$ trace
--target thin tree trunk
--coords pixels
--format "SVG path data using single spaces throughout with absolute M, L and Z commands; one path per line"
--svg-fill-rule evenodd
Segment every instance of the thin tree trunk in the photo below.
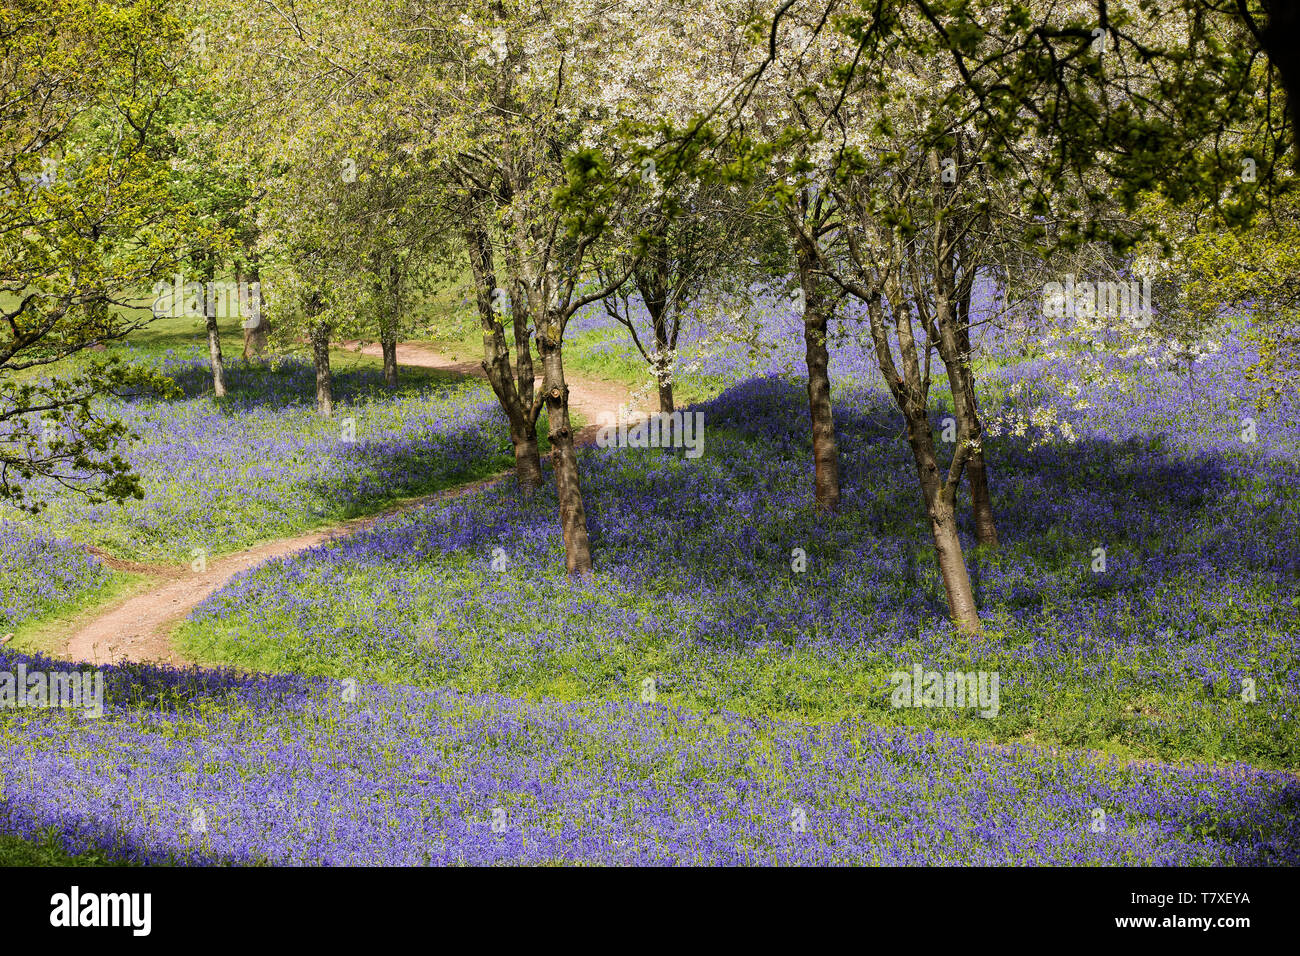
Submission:
M 871 331 L 879 365 L 892 394 L 906 421 L 908 442 L 913 454 L 925 508 L 931 524 L 931 531 L 952 621 L 964 630 L 974 632 L 982 629 L 958 533 L 954 508 L 967 446 L 965 428 L 961 427 L 954 462 L 946 479 L 941 475 L 928 416 L 929 376 L 922 372 L 910 314 L 905 306 L 892 306 L 901 365 L 895 363 L 886 327 L 882 299 L 879 292 L 866 298 Z M 900 283 L 885 288 L 891 303 L 906 302 Z M 964 405 L 964 393 L 955 385 L 958 403 Z M 951 345 L 951 327 L 945 333 Z
M 933 325 L 938 334 L 935 344 L 943 361 L 952 393 L 958 426 L 958 441 L 945 479 L 940 481 L 936 464 L 927 493 L 933 533 L 953 619 L 963 630 L 978 631 L 982 627 L 957 529 L 955 508 L 961 480 L 974 448 L 978 446 L 980 424 L 974 399 L 973 373 L 969 361 L 969 343 L 963 323 L 968 321 L 968 311 L 963 312 L 963 303 L 968 304 L 956 280 L 955 253 L 944 241 L 952 232 L 952 223 L 941 219 L 936 225 L 936 246 L 933 277 Z M 916 408 L 917 421 L 908 423 L 916 433 L 921 454 L 917 462 L 935 460 L 933 439 L 925 407 Z M 930 160 L 938 181 L 938 154 L 932 151 Z
M 224 369 L 224 361 L 221 347 L 219 330 L 214 308 L 207 306 L 206 327 L 213 374 L 214 392 L 217 398 L 224 397 L 227 393 Z
M 243 341 L 242 362 L 246 367 L 249 363 L 250 356 L 249 343 L 249 330 L 247 326 L 247 317 L 250 306 L 245 295 L 245 278 L 242 268 L 235 264 L 233 272 L 235 298 L 240 318 L 241 327 L 243 331 Z
M 674 393 L 672 376 L 667 354 L 671 349 L 665 315 L 666 306 L 661 301 L 652 317 L 656 344 L 656 359 L 654 368 L 658 389 L 659 407 L 660 413 L 672 413 L 675 409 Z
M 513 332 L 515 347 L 516 393 L 523 414 L 518 436 L 515 441 L 516 472 L 519 485 L 526 495 L 543 485 L 536 419 L 532 413 L 535 397 L 535 372 L 531 347 L 531 331 L 528 319 L 527 300 L 518 282 L 513 282 L 511 291 Z
M 989 489 L 985 458 L 982 442 L 983 427 L 978 413 L 971 360 L 972 354 L 969 335 L 969 313 L 971 289 L 967 284 L 957 305 L 957 344 L 961 351 L 961 360 L 959 364 L 960 378 L 966 399 L 967 429 L 975 443 L 966 466 L 972 501 L 972 511 L 977 543 L 982 546 L 997 547 L 999 542 Z
M 661 249 L 646 260 L 634 273 L 634 280 L 646 308 L 650 314 L 655 343 L 655 352 L 650 356 L 658 390 L 660 412 L 671 413 L 675 408 L 671 370 L 668 354 L 675 346 L 675 332 L 671 336 L 668 329 L 668 316 L 672 263 Z
M 313 321 L 311 328 L 311 339 L 316 376 L 316 398 L 317 410 L 320 415 L 327 418 L 332 417 L 333 411 L 332 377 L 330 365 L 330 328 L 326 323 Z
M 977 632 L 983 628 L 975 601 L 973 590 L 958 532 L 955 509 L 948 496 L 942 495 L 930 508 L 931 529 L 937 552 L 939 565 L 944 584 L 951 617 L 958 626 L 967 632 Z
M 526 411 L 533 406 L 535 399 L 535 383 L 536 375 L 531 344 L 532 334 L 529 321 L 528 301 L 523 289 L 518 281 L 512 281 L 510 293 L 515 354 L 516 389 L 522 406 Z M 529 422 L 528 428 L 536 441 L 535 422 Z
M 569 392 L 564 376 L 561 343 L 549 341 L 546 337 L 539 337 L 544 373 L 545 400 L 548 416 L 550 442 L 566 556 L 566 567 L 569 573 L 580 575 L 592 572 L 592 561 L 584 505 L 579 479 L 574 438 L 569 417 Z
M 983 546 L 998 547 L 999 541 L 992 509 L 983 452 L 982 448 L 973 452 L 967 464 L 967 470 L 972 499 L 972 508 L 977 542 Z
M 383 373 L 386 386 L 390 388 L 396 388 L 398 384 L 397 345 L 395 338 L 386 336 L 381 343 L 381 348 L 383 359 Z
M 265 313 L 264 302 L 261 292 L 260 268 L 254 260 L 248 275 L 248 303 L 244 301 L 241 287 L 241 310 L 244 314 L 242 325 L 244 334 L 243 359 L 246 364 L 251 360 L 264 361 L 268 348 L 269 322 Z
M 669 414 L 675 411 L 675 404 L 673 386 L 671 374 L 666 367 L 666 363 L 662 363 L 656 370 L 656 376 L 658 380 L 658 386 L 659 408 L 661 413 Z
M 223 356 L 217 319 L 217 309 L 216 294 L 211 285 L 215 271 L 210 264 L 206 271 L 208 280 L 202 297 L 208 343 L 209 347 L 215 395 L 220 398 L 227 394 Z
M 904 411 L 907 418 L 909 444 L 912 449 L 922 489 L 922 497 L 929 519 L 939 567 L 952 620 L 966 631 L 979 631 L 982 626 L 974 598 L 972 586 L 958 532 L 955 509 L 957 483 L 944 482 L 941 478 L 928 419 L 923 409 L 911 408 Z
M 517 289 L 512 297 L 516 342 L 521 339 L 520 323 L 524 324 L 522 352 L 516 357 L 520 380 L 516 385 L 511 367 L 502 319 L 495 310 L 500 299 L 495 294 L 497 287 L 490 239 L 483 230 L 470 228 L 464 231 L 475 281 L 477 303 L 483 332 L 484 354 L 483 369 L 507 416 L 510 436 L 515 454 L 517 484 L 526 496 L 543 483 L 535 422 L 532 413 L 532 364 L 527 342 L 526 316 L 521 316 L 522 298 Z
M 538 438 L 535 424 L 527 422 L 523 428 L 517 431 L 512 428 L 512 440 L 514 448 L 517 484 L 527 494 L 543 485 Z
M 829 358 L 827 343 L 827 302 L 814 270 L 815 250 L 809 249 L 802 233 L 796 232 L 797 263 L 804 304 L 803 315 L 809 402 L 815 475 L 815 500 L 818 507 L 826 511 L 834 510 L 840 502 L 839 464 L 828 370 Z
M 389 388 L 396 388 L 398 384 L 397 349 L 398 330 L 401 322 L 400 275 L 396 262 L 390 264 L 389 276 L 390 288 L 389 287 L 391 313 L 382 319 L 381 336 L 381 349 L 383 360 L 383 372 L 385 383 Z

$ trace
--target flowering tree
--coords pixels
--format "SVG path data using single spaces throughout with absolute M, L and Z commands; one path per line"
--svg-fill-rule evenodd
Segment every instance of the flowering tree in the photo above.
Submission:
M 1248 335 L 1258 350 L 1258 360 L 1248 374 L 1259 386 L 1260 408 L 1274 407 L 1283 396 L 1300 393 L 1300 290 L 1296 285 L 1300 267 L 1300 210 L 1293 195 L 1276 204 L 1252 231 L 1203 229 L 1187 233 L 1169 258 L 1156 263 L 1178 288 L 1176 317 L 1181 320 L 1164 338 L 1166 346 L 1164 360 L 1184 367 L 1190 384 L 1195 366 L 1220 350 L 1214 331 L 1226 312 L 1245 314 L 1250 320 Z M 1147 355 L 1148 362 L 1158 361 L 1162 356 Z
M 673 382 L 678 359 L 678 343 L 684 320 L 698 313 L 707 299 L 718 304 L 746 294 L 751 283 L 762 279 L 759 226 L 762 221 L 752 213 L 753 199 L 736 186 L 696 181 L 686 185 L 687 193 L 680 199 L 658 195 L 647 209 L 634 211 L 633 220 L 643 228 L 640 235 L 626 235 L 619 254 L 599 266 L 601 276 L 607 280 L 629 274 L 632 278 L 603 301 L 608 314 L 626 328 L 633 344 L 649 367 L 657 393 L 659 412 L 670 413 L 675 409 Z M 648 319 L 648 329 L 637 327 Z
M 1224 189 L 1233 183 L 1253 139 L 1221 129 L 1225 115 L 1245 120 L 1263 115 L 1248 100 L 1234 99 L 1223 112 L 1205 108 L 1210 91 L 1249 90 L 1252 78 L 1250 59 L 1231 47 L 1235 26 L 1223 17 L 1205 19 L 1196 4 L 1106 5 L 978 4 L 919 1 L 890 7 L 872 3 L 783 3 L 768 20 L 766 60 L 742 84 L 733 114 L 743 126 L 746 110 L 768 102 L 773 90 L 796 90 L 783 114 L 796 137 L 758 136 L 751 152 L 768 161 L 778 199 L 823 215 L 790 217 L 800 245 L 816 258 L 817 270 L 865 306 L 881 372 L 903 413 L 953 618 L 967 629 L 979 626 L 953 514 L 960 480 L 969 477 L 978 539 L 992 545 L 997 539 L 988 490 L 971 332 L 972 289 L 1015 245 L 1042 259 L 1092 241 L 1123 248 L 1152 230 L 1114 213 L 1140 204 L 1153 185 L 1153 168 L 1176 157 L 1188 174 L 1160 186 L 1177 202 L 1214 193 L 1223 217 L 1246 215 L 1257 197 Z M 928 419 L 934 360 L 942 364 L 958 425 L 953 454 L 943 469 Z M 1275 179 L 1276 149 L 1255 150 L 1262 178 Z M 1083 315 L 1072 329 L 1087 334 L 1091 319 Z M 1157 130 L 1171 131 L 1163 142 L 1148 142 Z M 839 69 L 818 69 L 829 58 Z
M 521 487 L 541 481 L 534 465 L 537 417 L 546 410 L 569 571 L 579 574 L 592 568 L 564 373 L 563 348 L 567 323 L 581 307 L 604 299 L 628 282 L 652 245 L 656 187 L 674 182 L 685 165 L 681 156 L 654 157 L 653 146 L 624 135 L 630 94 L 641 70 L 654 70 L 663 61 L 649 56 L 652 37 L 681 27 L 682 20 L 640 8 L 601 8 L 584 0 L 541 11 L 527 5 L 496 4 L 463 13 L 455 27 L 458 46 L 472 53 L 458 68 L 423 75 L 410 86 L 419 105 L 408 112 L 423 119 L 462 197 L 452 208 L 459 214 L 474 273 L 484 334 L 484 369 L 511 422 Z M 542 390 L 534 393 L 529 338 L 535 337 L 542 366 Z M 517 363 L 512 371 L 503 320 L 510 312 Z
M 462 4 L 453 9 L 389 0 L 340 9 L 323 2 L 248 11 L 234 4 L 222 12 L 225 31 L 242 39 L 224 51 L 226 66 L 255 119 L 258 135 L 272 143 L 261 225 L 299 297 L 319 368 L 328 360 L 328 337 L 339 330 L 356 279 L 374 259 L 338 224 L 358 221 L 353 213 L 376 204 L 357 203 L 332 173 L 341 163 L 357 181 L 391 166 L 394 152 L 418 156 L 425 174 L 400 181 L 428 199 L 417 207 L 454 215 L 473 264 L 484 327 L 485 370 L 509 417 L 522 486 L 540 482 L 535 425 L 546 409 L 570 571 L 583 572 L 591 566 L 563 368 L 563 334 L 575 311 L 611 291 L 585 286 L 609 217 L 604 210 L 640 187 L 593 152 L 591 137 L 603 129 L 594 87 L 583 74 L 614 37 L 588 28 L 593 9 L 581 3 L 543 12 L 524 4 Z M 506 300 L 513 310 L 519 363 L 512 375 L 502 319 Z M 535 395 L 528 339 L 535 335 L 543 365 L 544 388 Z M 281 302 L 276 329 L 291 328 L 295 309 Z M 371 230 L 391 242 L 407 242 L 385 225 Z M 328 393 L 320 392 L 321 410 L 328 409 Z
M 853 55 L 881 65 L 883 71 L 823 72 L 792 108 L 803 126 L 813 131 L 805 158 L 781 170 L 778 188 L 816 214 L 790 218 L 805 258 L 815 261 L 817 270 L 864 305 L 878 362 L 890 392 L 903 415 L 952 617 L 963 628 L 980 626 L 956 524 L 957 491 L 964 475 L 970 478 L 978 539 L 988 545 L 997 541 L 986 474 L 970 336 L 972 289 L 992 251 L 1008 234 L 1022 235 L 1028 213 L 1007 174 L 1010 144 L 1000 143 L 1000 163 L 988 160 L 994 146 L 987 131 L 971 119 L 971 91 L 934 49 L 912 42 L 908 27 L 889 17 L 845 22 L 840 38 L 823 39 L 824 21 L 786 9 L 773 32 L 774 75 L 780 79 L 782 59 L 801 70 L 810 50 Z M 935 360 L 941 364 L 951 394 L 957 427 L 951 458 L 943 468 L 929 418 Z M 1013 144 L 1022 169 L 1030 169 L 1037 141 L 1025 136 Z

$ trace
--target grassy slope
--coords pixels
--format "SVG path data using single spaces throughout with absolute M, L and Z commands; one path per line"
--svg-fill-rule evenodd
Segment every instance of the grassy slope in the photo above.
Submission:
M 852 670 L 812 655 L 772 648 L 760 649 L 758 659 L 740 660 L 680 696 L 665 688 L 659 692 L 667 700 L 706 710 L 720 706 L 791 719 L 821 721 L 861 712 L 864 701 L 879 698 L 882 684 L 894 665 L 882 659 Z M 1131 758 L 1152 756 L 1151 749 L 1128 742 L 1105 717 L 1131 711 L 1135 702 L 1086 684 L 1073 694 L 1048 693 L 1046 686 L 1030 689 L 1022 703 L 1024 717 L 1011 722 L 1007 733 L 990 733 L 991 725 L 956 714 L 874 708 L 870 713 L 882 723 L 921 724 L 969 737 L 1091 747 Z M 447 673 L 436 678 L 471 690 L 493 689 L 530 696 L 580 699 L 626 696 L 630 679 L 645 674 L 671 675 L 678 667 L 694 667 L 695 661 L 673 660 L 673 649 L 638 634 L 621 658 L 561 655 L 541 670 L 516 670 L 514 684 L 502 687 L 495 643 L 475 637 L 461 647 L 481 660 L 482 669 L 467 669 L 454 679 Z M 191 647 L 212 663 L 235 662 L 255 666 L 346 676 L 354 672 L 327 660 L 286 661 L 285 643 L 296 638 L 280 631 L 274 653 L 238 622 L 220 635 L 200 634 L 198 624 L 186 628 Z M 441 318 L 430 344 L 460 360 L 476 358 L 481 347 L 476 315 L 458 304 L 462 291 L 452 284 L 431 299 Z M 644 383 L 639 364 L 591 348 L 609 333 L 590 333 L 569 343 L 568 366 L 577 373 L 612 380 L 631 387 Z M 145 340 L 147 347 L 165 348 L 193 342 L 198 331 L 174 320 L 175 328 L 161 323 Z M 1187 739 L 1184 748 L 1174 745 L 1159 756 L 1215 759 L 1204 739 Z M 677 395 L 682 403 L 710 394 L 710 384 L 684 382 Z M 11 852 L 0 842 L 0 863 L 44 852 L 30 844 Z M 1179 692 L 1162 701 L 1137 701 L 1138 709 L 1192 702 Z M 638 609 L 671 614 L 669 605 L 649 595 Z M 336 353 L 339 363 L 376 364 L 378 360 L 349 353 Z M 738 707 L 735 689 L 744 683 L 749 689 L 747 704 Z M 236 337 L 228 335 L 227 354 L 234 357 L 242 346 Z M 393 673 L 374 675 L 394 681 L 406 665 L 396 661 Z M 355 579 L 358 589 L 367 586 L 364 572 Z M 1274 760 L 1256 759 L 1261 766 L 1278 766 Z M 1014 667 L 1014 653 L 1009 652 L 1005 667 Z M 412 369 L 403 373 L 419 377 L 426 372 Z M 303 634 L 303 646 L 310 644 L 314 635 Z M 980 666 L 998 666 L 998 662 L 983 659 Z
M 105 584 L 41 615 L 24 621 L 13 629 L 16 646 L 28 651 L 52 651 L 57 643 L 54 637 L 72 621 L 147 588 L 151 580 L 147 575 L 113 572 Z M 202 318 L 164 318 L 156 320 L 124 341 L 110 344 L 105 352 L 83 352 L 69 359 L 62 368 L 68 370 L 113 354 L 160 357 L 170 350 L 182 352 L 207 343 Z M 461 380 L 459 376 L 422 368 L 402 368 L 399 381 L 413 387 L 444 385 Z M 331 351 L 331 365 L 337 374 L 352 369 L 381 368 L 382 360 L 340 348 Z M 235 323 L 225 323 L 222 336 L 223 353 L 228 365 L 240 362 L 243 348 L 242 332 Z M 487 463 L 463 480 L 473 481 L 510 466 L 509 458 L 504 457 Z M 389 501 L 366 502 L 368 506 L 348 513 L 345 517 L 356 517 L 382 510 L 400 499 L 396 498 Z M 317 520 L 305 522 L 300 531 L 307 532 L 336 523 L 334 517 L 320 516 Z M 237 542 L 229 548 L 214 547 L 210 553 L 215 557 L 232 548 L 238 550 L 261 542 Z M 441 482 L 421 490 L 420 494 L 432 493 L 452 484 L 460 484 L 459 479 L 453 483 Z M 542 441 L 545 449 L 545 426 L 542 422 Z M 25 374 L 45 374 L 40 369 Z
M 13 630 L 13 647 L 25 652 L 48 653 L 58 649 L 59 638 L 74 622 L 91 617 L 100 610 L 147 588 L 154 580 L 146 575 L 114 571 L 104 585 L 42 615 L 24 621 Z M 202 319 L 195 318 L 166 318 L 156 320 L 123 343 L 114 343 L 108 347 L 108 354 L 125 352 L 128 345 L 134 353 L 160 356 L 168 350 L 182 351 L 207 342 Z M 104 865 L 106 859 L 94 853 L 74 857 L 67 855 L 52 844 L 37 844 L 7 835 L 0 835 L 0 866 L 24 866 Z M 382 359 L 336 348 L 331 350 L 331 365 L 336 373 L 353 368 L 382 368 Z M 421 368 L 401 368 L 399 381 L 413 385 L 436 385 L 459 380 L 459 376 Z M 223 354 L 227 364 L 240 361 L 243 349 L 242 331 L 232 323 L 226 323 L 221 337 Z M 72 368 L 99 357 L 100 353 L 88 352 L 71 358 L 64 368 Z M 484 476 L 509 464 L 502 460 L 483 470 Z M 330 519 L 323 519 L 302 529 L 306 531 L 332 523 Z M 545 450 L 545 421 L 541 425 L 542 446 Z M 388 503 L 381 503 L 374 510 L 380 510 Z M 430 487 L 425 493 L 441 490 Z
M 632 591 L 619 585 L 619 570 L 601 569 L 601 561 L 627 562 L 627 552 L 599 554 L 595 587 L 571 589 L 557 571 L 559 554 L 490 572 L 475 548 L 417 534 L 415 556 L 394 554 L 378 539 L 375 563 L 332 569 L 328 560 L 295 586 L 295 598 L 311 606 L 278 612 L 272 575 L 265 575 L 267 617 L 236 606 L 183 626 L 179 639 L 187 652 L 203 662 L 327 676 L 575 701 L 636 699 L 643 678 L 655 676 L 660 700 L 707 713 L 720 708 L 748 715 L 819 724 L 863 716 L 880 725 L 922 726 L 966 738 L 1093 749 L 1132 759 L 1218 762 L 1245 759 L 1262 768 L 1291 769 L 1300 735 L 1289 722 L 1276 724 L 1269 712 L 1234 701 L 1224 675 L 1214 692 L 1228 701 L 1222 709 L 1206 710 L 1207 692 L 1199 681 L 1158 679 L 1154 661 L 1141 655 L 1119 662 L 1082 646 L 1065 672 L 1035 658 L 1033 648 L 1044 635 L 994 606 L 985 609 L 988 631 L 975 647 L 918 635 L 912 655 L 929 669 L 1002 672 L 1000 719 L 986 722 L 969 710 L 893 709 L 888 704 L 889 677 L 899 666 L 889 647 L 831 652 L 800 647 L 779 621 L 762 624 L 763 632 L 716 637 L 695 649 L 677 639 L 678 630 L 639 623 L 686 621 L 701 610 L 680 599 L 676 564 L 648 546 L 641 562 L 656 569 L 648 585 Z M 1091 600 L 1091 575 L 1078 575 L 1079 555 L 1089 554 L 1090 537 L 1055 548 L 1050 531 L 1027 540 L 1007 542 L 998 554 L 975 550 L 968 556 L 990 570 L 1033 560 L 1042 575 L 1082 582 L 1062 600 Z M 832 542 L 923 540 L 904 474 L 900 494 L 884 488 L 879 531 L 869 508 L 848 510 L 825 521 Z M 1221 616 L 1205 628 L 1246 624 L 1261 631 L 1291 626 L 1288 621 L 1256 619 L 1249 607 L 1220 607 L 1213 586 L 1191 577 L 1166 580 L 1166 600 L 1218 609 Z M 401 601 L 408 586 L 423 594 L 410 608 L 397 602 L 387 617 L 411 624 L 400 632 L 419 635 L 423 624 L 438 636 L 429 647 L 399 638 L 372 638 L 371 607 L 357 612 L 346 595 L 370 593 L 379 606 Z M 806 523 L 814 519 L 810 509 L 763 519 L 760 544 L 770 561 L 785 562 L 792 542 L 809 545 Z M 512 555 L 528 546 L 510 536 L 515 512 L 490 497 L 470 504 L 477 523 Z M 744 436 L 714 431 L 710 441 L 734 450 L 693 466 L 733 495 L 743 490 L 723 462 L 743 459 Z M 628 453 L 619 460 L 618 471 L 656 487 L 684 473 L 655 452 Z M 592 469 L 583 479 L 590 510 L 614 523 L 627 502 L 611 492 L 609 470 Z M 916 588 L 937 608 L 943 596 L 927 544 L 916 550 Z M 857 566 L 860 558 L 817 545 L 809 560 L 828 572 Z M 1127 627 L 1132 634 L 1158 633 L 1160 609 L 1135 610 Z M 836 600 L 868 608 L 880 597 L 865 585 L 836 593 Z M 686 521 L 652 532 L 677 542 L 707 534 Z M 777 607 L 786 580 L 775 575 L 756 592 Z M 818 591 L 822 575 L 810 572 L 796 587 Z M 745 611 L 718 605 L 715 613 L 744 621 Z M 529 633 L 539 635 L 543 649 L 529 648 Z M 743 642 L 752 638 L 763 645 L 747 652 Z M 1111 560 L 1127 552 L 1115 540 Z

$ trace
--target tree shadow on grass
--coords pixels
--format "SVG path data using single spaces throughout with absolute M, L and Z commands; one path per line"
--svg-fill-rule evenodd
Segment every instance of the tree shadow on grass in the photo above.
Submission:
M 227 396 L 216 400 L 223 409 L 232 412 L 241 410 L 311 408 L 316 402 L 315 368 L 309 363 L 290 358 L 267 364 L 233 364 L 226 367 Z M 351 403 L 363 398 L 387 399 L 425 393 L 432 387 L 451 390 L 463 383 L 475 381 L 470 377 L 428 370 L 404 370 L 396 387 L 387 387 L 380 369 L 360 366 L 335 370 L 332 375 L 334 401 L 341 403 Z M 163 362 L 163 370 L 177 384 L 186 400 L 212 394 L 212 371 L 206 363 L 189 360 L 172 360 Z
M 513 463 L 504 416 L 494 407 L 484 407 L 476 421 L 430 434 L 361 439 L 341 445 L 328 453 L 336 467 L 326 468 L 324 476 L 308 482 L 308 490 L 325 501 L 328 508 L 349 517 L 371 512 L 378 506 L 400 499 L 441 490 L 451 485 L 480 478 L 506 469 Z
M 722 581 L 736 589 L 738 631 L 747 632 L 756 613 L 781 612 L 775 597 L 758 610 L 750 599 L 756 591 L 773 595 L 806 582 L 822 588 L 829 604 L 900 611 L 917 627 L 947 616 L 911 452 L 901 437 L 901 417 L 887 396 L 866 391 L 839 395 L 835 409 L 844 500 L 836 515 L 818 515 L 812 505 L 812 462 L 805 389 L 783 377 L 750 380 L 693 409 L 705 414 L 706 454 L 693 463 L 676 450 L 609 448 L 588 453 L 583 469 L 596 563 L 649 586 L 656 577 L 674 576 L 686 586 L 717 592 Z M 1069 444 L 1032 447 L 1029 437 L 992 439 L 987 445 L 993 501 L 1003 547 L 996 552 L 975 548 L 968 496 L 961 499 L 961 532 L 985 610 L 1001 609 L 1027 621 L 1046 606 L 1101 607 L 1123 598 L 1142 605 L 1160 604 L 1162 585 L 1175 579 L 1228 578 L 1247 589 L 1257 577 L 1296 575 L 1300 517 L 1281 503 L 1298 495 L 1296 475 L 1277 470 L 1267 475 L 1278 494 L 1264 502 L 1243 478 L 1245 463 L 1217 451 L 1174 455 L 1159 437 L 1113 441 L 1094 437 Z M 800 579 L 790 568 L 796 548 L 807 558 L 807 576 Z M 814 622 L 791 615 L 788 624 L 803 630 Z

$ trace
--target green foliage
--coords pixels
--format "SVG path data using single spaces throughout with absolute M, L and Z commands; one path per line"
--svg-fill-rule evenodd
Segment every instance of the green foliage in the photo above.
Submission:
M 126 430 L 90 410 L 94 396 L 162 385 L 158 378 L 108 362 L 85 365 L 70 379 L 39 380 L 41 370 L 57 371 L 65 358 L 138 330 L 148 317 L 122 309 L 132 290 L 148 286 L 172 269 L 190 237 L 201 231 L 176 196 L 160 144 L 162 106 L 174 95 L 177 78 L 173 51 L 183 28 L 168 0 L 55 0 L 51 3 L 19 0 L 0 11 L 5 67 L 0 85 L 0 363 L 0 498 L 25 498 L 19 484 L 39 476 L 77 488 L 96 498 L 123 499 L 138 490 L 123 460 L 112 451 Z
M 1182 243 L 1175 258 L 1175 276 L 1181 287 L 1181 303 L 1207 323 L 1229 311 L 1243 312 L 1249 316 L 1249 334 L 1259 352 L 1259 361 L 1247 375 L 1260 386 L 1260 409 L 1273 407 L 1284 393 L 1296 394 L 1300 387 L 1300 243 L 1300 207 L 1292 195 L 1274 207 L 1255 229 L 1199 230 Z

